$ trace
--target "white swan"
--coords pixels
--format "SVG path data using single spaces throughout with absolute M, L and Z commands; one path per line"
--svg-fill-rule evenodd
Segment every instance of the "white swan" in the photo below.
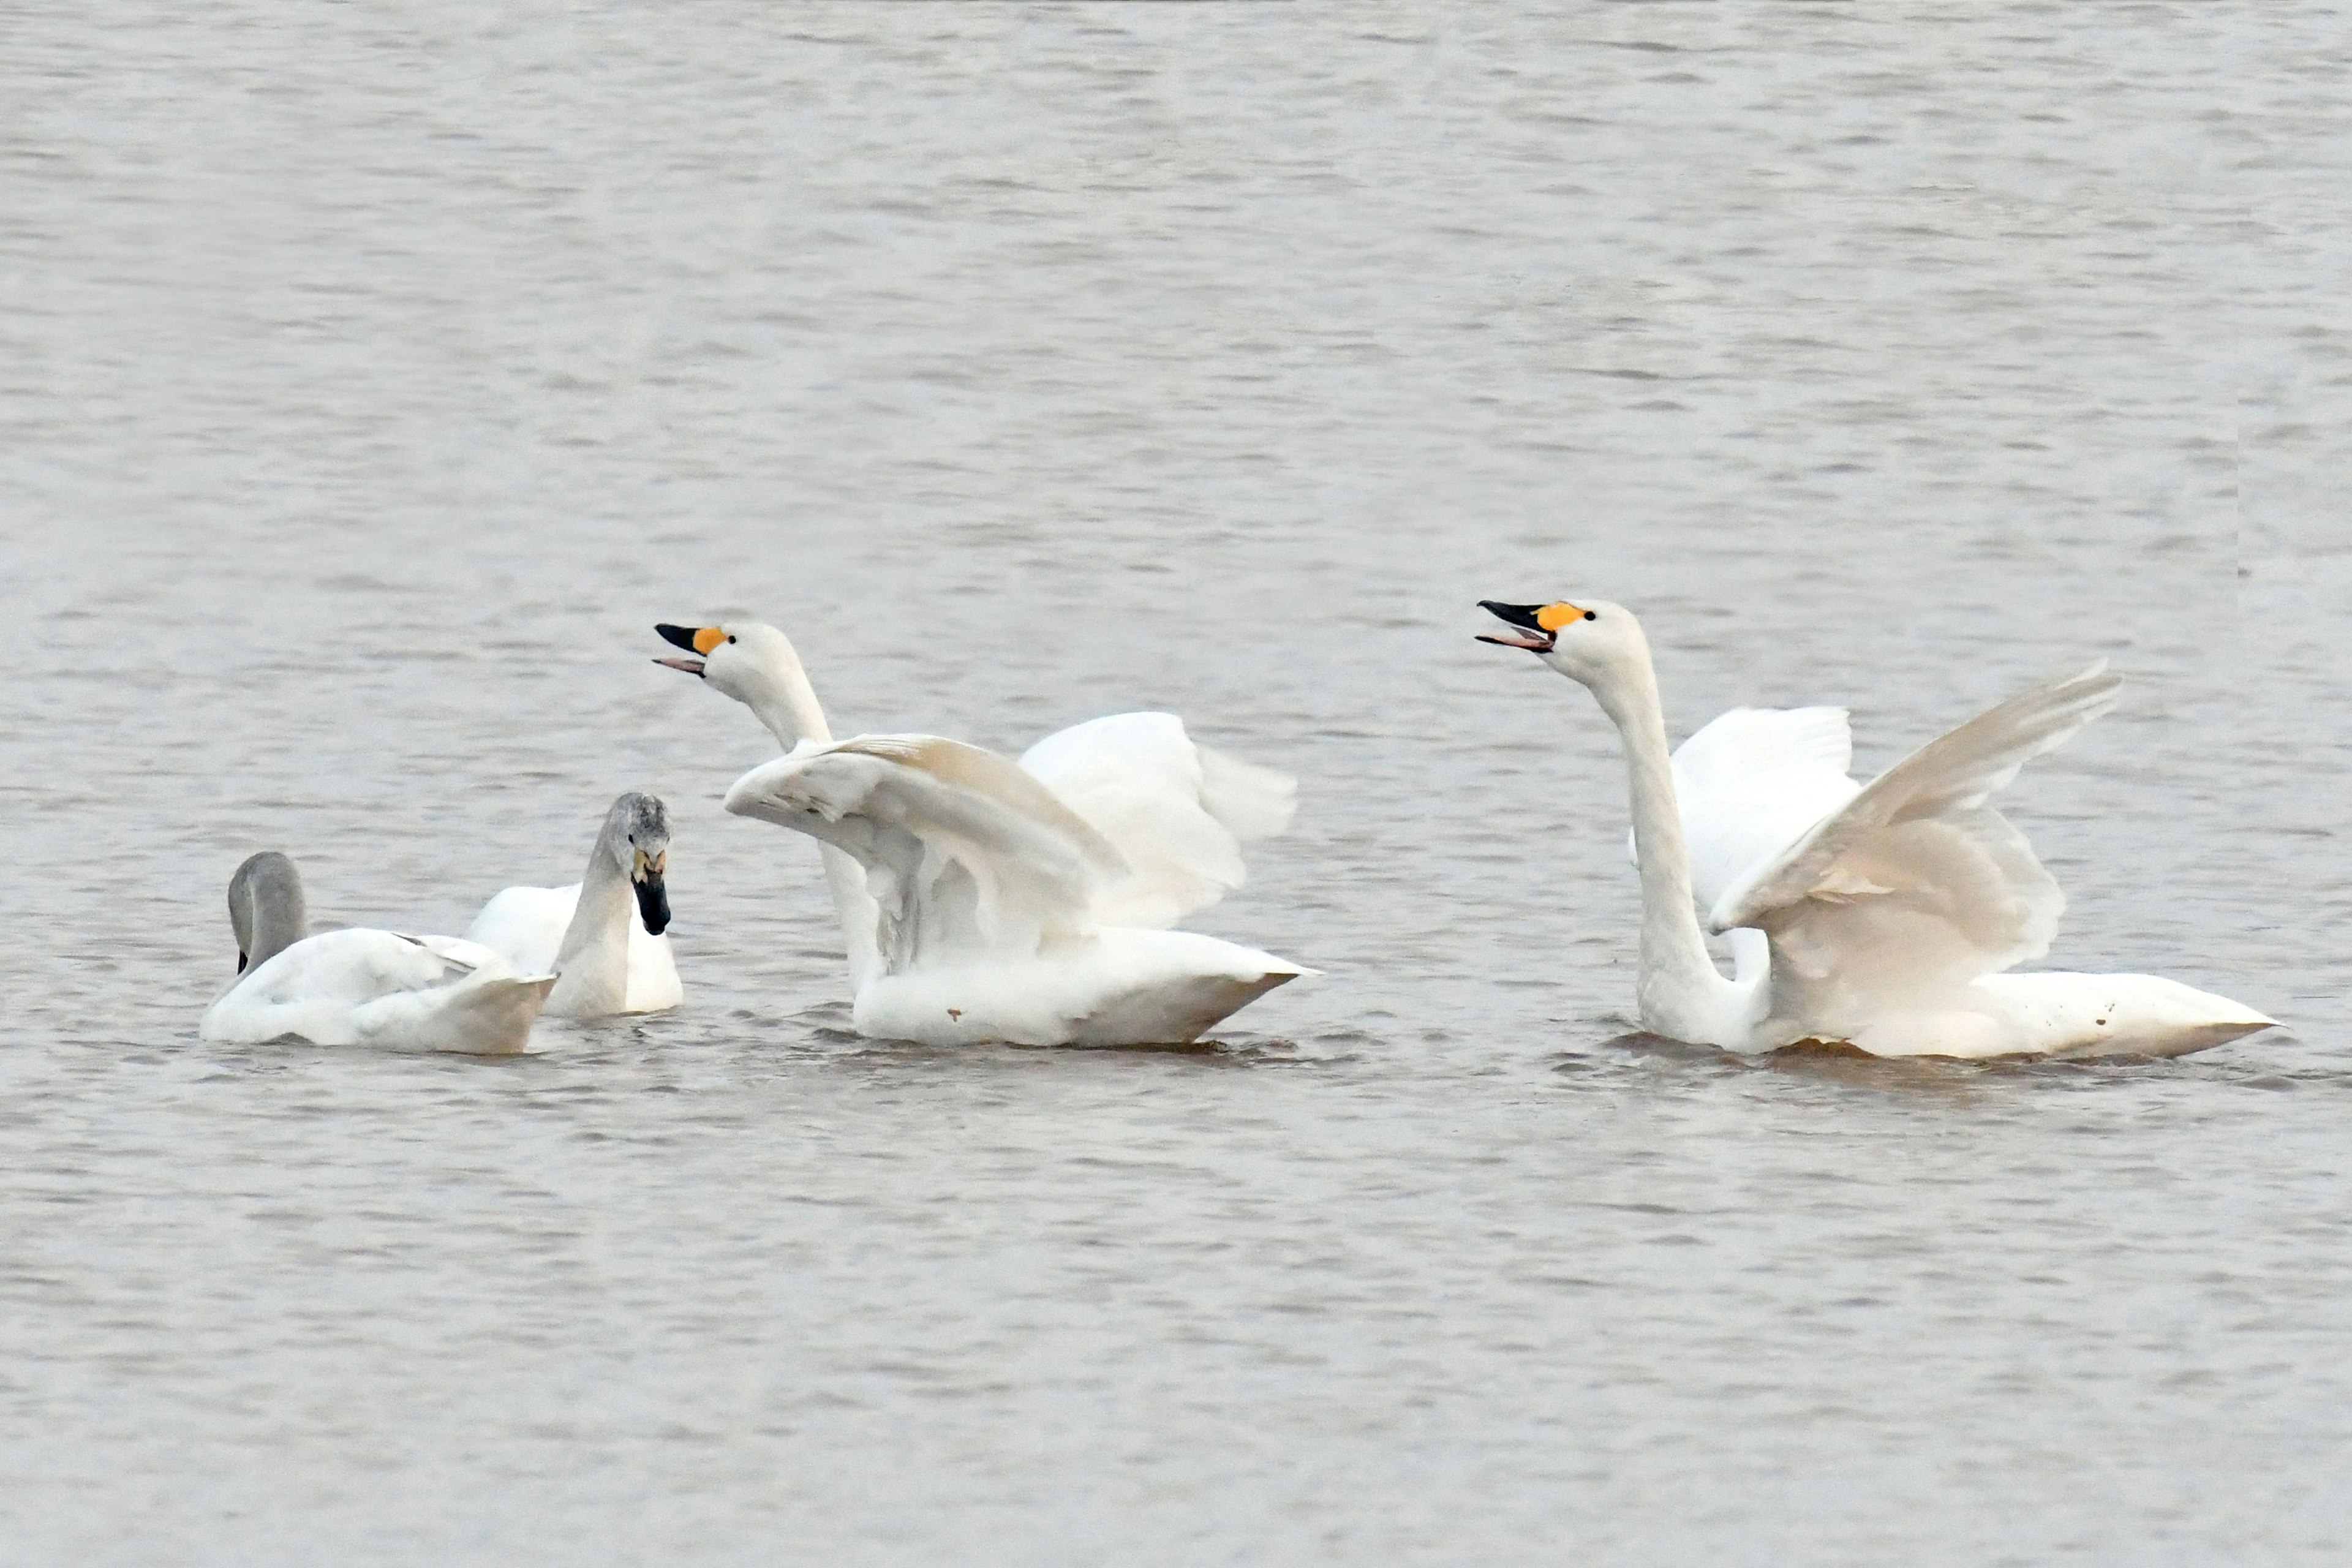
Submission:
M 819 838 L 852 969 L 855 1026 L 864 1035 L 938 1044 L 1109 1045 L 1188 1042 L 1265 992 L 1310 971 L 1254 949 L 1163 927 L 1242 884 L 1241 842 L 1283 830 L 1296 791 L 1288 778 L 1194 744 L 1172 714 L 1121 714 L 1078 725 L 1038 742 L 1017 764 L 990 751 L 930 735 L 874 735 L 835 742 L 799 658 L 782 631 L 752 622 L 697 628 L 658 626 L 660 636 L 700 658 L 660 659 L 750 706 L 788 753 L 739 778 L 725 798 L 729 811 L 780 824 Z
M 1776 731 L 1795 778 L 1762 791 L 1780 816 L 1748 831 L 1733 827 L 1717 806 L 1702 806 L 1709 859 L 1694 866 L 1648 646 L 1633 614 L 1611 604 L 1517 605 L 1483 603 L 1520 633 L 1481 639 L 1527 649 L 1589 689 L 1619 729 L 1625 746 L 1643 895 L 1638 996 L 1643 1026 L 1668 1037 L 1752 1054 L 1810 1039 L 1847 1042 L 1878 1056 L 2176 1055 L 2220 1044 L 2272 1025 L 2272 1019 L 2230 1000 L 2154 976 L 2000 973 L 2048 951 L 2064 900 L 2021 833 L 1986 804 L 2032 758 L 2056 748 L 2110 706 L 2120 681 L 2099 667 L 2026 692 L 1967 721 L 1842 799 L 1821 768 L 1845 760 L 1842 714 L 1833 738 L 1821 710 L 1744 718 L 1717 738 L 1722 752 L 1688 771 L 1714 778 L 1714 799 L 1738 811 L 1743 726 L 1754 736 Z M 1705 869 L 1711 930 L 1761 931 L 1765 945 L 1746 938 L 1738 976 L 1727 981 L 1710 961 L 1693 901 Z M 1771 843 L 1811 799 L 1827 802 L 1826 814 Z
M 560 978 L 543 1010 L 551 1016 L 585 1017 L 652 1012 L 677 1006 L 683 993 L 666 930 L 670 919 L 665 880 L 669 829 L 666 808 L 656 797 L 629 791 L 616 798 L 604 818 L 582 883 L 563 888 L 510 887 L 488 900 L 466 933 L 467 939 L 496 951 L 522 973 L 555 973 Z
M 201 1039 L 251 1044 L 294 1036 L 315 1043 L 492 1054 L 521 1051 L 556 976 L 518 974 L 499 954 L 468 941 L 352 928 L 308 936 L 307 912 L 298 872 L 287 856 L 268 851 L 247 858 L 231 879 L 228 903 L 239 949 L 239 978 L 207 1010 L 199 1027 Z

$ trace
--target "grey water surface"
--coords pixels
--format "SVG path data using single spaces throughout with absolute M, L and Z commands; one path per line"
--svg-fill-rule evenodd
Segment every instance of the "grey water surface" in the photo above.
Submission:
M 29 3 L 0 18 L 0 772 L 9 877 L 0 1057 L 0 1559 L 14 1563 L 2324 1563 L 2352 1554 L 2352 1038 L 2347 1036 L 2347 416 L 2352 406 L 2348 37 L 2334 6 L 2137 4 L 203 5 Z M 2053 966 L 2165 973 L 2269 1010 L 2280 1030 L 2180 1062 L 2030 1067 L 1724 1058 L 1632 1035 L 1633 890 L 1616 737 L 1585 694 L 1522 655 L 1475 643 L 1476 599 L 1614 598 L 1645 616 L 1677 736 L 1730 704 L 1850 704 L 1866 771 L 2023 685 L 2105 657 L 2130 678 L 2124 705 L 2005 797 L 2073 900 Z M 740 708 L 653 663 L 652 623 L 739 615 L 791 631 L 839 729 L 930 729 L 1007 750 L 1097 712 L 1171 708 L 1206 742 L 1298 775 L 1298 823 L 1197 926 L 1319 967 L 1192 1052 L 919 1049 L 858 1039 L 812 847 L 717 805 L 772 744 Z M 319 919 L 457 932 L 497 888 L 577 879 L 606 804 L 633 786 L 667 798 L 683 1009 L 635 1022 L 542 1026 L 530 1059 L 485 1061 L 199 1044 L 195 1021 L 234 964 L 223 889 L 254 849 L 294 855 Z

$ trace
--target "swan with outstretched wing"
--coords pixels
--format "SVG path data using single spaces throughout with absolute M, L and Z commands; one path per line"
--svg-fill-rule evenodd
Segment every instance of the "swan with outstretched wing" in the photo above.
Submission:
M 795 829 L 821 841 L 851 963 L 856 1027 L 869 1036 L 936 1043 L 1127 1044 L 1189 1042 L 1257 996 L 1309 971 L 1258 950 L 1167 927 L 1243 883 L 1242 844 L 1287 826 L 1295 790 L 1287 777 L 1196 745 L 1172 714 L 1116 714 L 1051 735 L 1015 762 L 982 748 L 929 734 L 865 735 L 835 742 L 792 645 L 772 626 L 735 623 L 698 628 L 661 626 L 662 637 L 698 658 L 662 659 L 749 705 L 788 750 L 741 776 L 726 795 L 727 810 Z
M 1639 622 L 1622 606 L 1601 604 L 1484 605 L 1516 630 L 1483 639 L 1526 649 L 1591 690 L 1624 738 L 1643 900 L 1638 996 L 1643 1026 L 1677 1039 L 1756 1053 L 1810 1039 L 1846 1043 L 1878 1055 L 2175 1055 L 2232 1040 L 2273 1022 L 2242 1005 L 2154 975 L 2004 973 L 2048 952 L 2064 900 L 2022 835 L 1989 804 L 2031 760 L 2060 746 L 2112 705 L 2120 681 L 2100 666 L 2027 691 L 1963 723 L 1857 790 L 1838 785 L 1850 744 L 1818 719 L 1782 788 L 1751 773 L 1770 743 L 1727 730 L 1720 757 L 1669 758 L 1654 667 Z M 1741 960 L 1731 980 L 1718 973 L 1706 950 L 1706 931 L 1731 935 Z M 1693 812 L 1677 802 L 1686 772 L 1703 791 Z M 1767 804 L 1740 823 L 1742 791 Z M 1796 725 L 1781 718 L 1782 741 L 1797 741 Z

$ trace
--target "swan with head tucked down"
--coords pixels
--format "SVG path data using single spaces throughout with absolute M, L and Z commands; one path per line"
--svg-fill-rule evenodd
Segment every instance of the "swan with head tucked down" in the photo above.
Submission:
M 555 973 L 560 978 L 543 1010 L 552 1017 L 589 1017 L 652 1012 L 675 1007 L 683 992 L 666 931 L 670 920 L 665 878 L 670 828 L 665 805 L 655 796 L 629 791 L 614 800 L 600 830 L 583 882 L 563 888 L 510 887 L 488 900 L 467 932 L 467 939 L 498 952 L 522 973 Z
M 404 1049 L 500 1054 L 523 1050 L 532 1024 L 556 982 L 554 974 L 520 974 L 499 954 L 469 941 L 371 929 L 344 929 L 310 935 L 299 872 L 285 855 L 268 851 L 250 857 L 232 877 L 228 903 L 239 950 L 239 978 L 206 1010 L 198 1031 L 205 1041 L 256 1043 L 292 1037 L 328 1046 L 359 1045 Z
M 787 826 L 819 839 L 852 970 L 855 1026 L 864 1035 L 934 1044 L 1121 1045 L 1189 1042 L 1259 995 L 1309 971 L 1260 951 L 1166 927 L 1243 883 L 1242 843 L 1285 828 L 1296 790 L 1287 777 L 1194 744 L 1173 714 L 1132 712 L 1098 719 L 1045 738 L 1015 762 L 976 746 L 924 734 L 866 735 L 835 742 L 797 655 L 781 630 L 760 623 L 656 627 L 661 637 L 696 657 L 660 659 L 748 705 L 785 749 L 785 755 L 743 774 L 726 795 L 727 810 Z
M 2055 749 L 2111 706 L 2120 681 L 2100 666 L 2027 691 L 1968 721 L 1859 788 L 1846 776 L 1851 747 L 1842 710 L 1734 710 L 1669 756 L 1654 665 L 1639 622 L 1622 606 L 1595 601 L 1528 605 L 1482 603 L 1517 631 L 1482 640 L 1526 649 L 1588 689 L 1618 729 L 1625 745 L 1643 903 L 1637 990 L 1643 1026 L 1671 1038 L 1751 1054 L 1808 1040 L 1847 1043 L 1877 1056 L 2178 1055 L 2232 1040 L 2273 1024 L 2254 1009 L 2172 981 L 2144 975 L 2002 972 L 2047 952 L 2064 900 L 2021 833 L 1987 803 L 2032 758 Z M 1709 959 L 1698 907 L 1708 929 L 1732 938 L 1737 974 L 1727 980 Z

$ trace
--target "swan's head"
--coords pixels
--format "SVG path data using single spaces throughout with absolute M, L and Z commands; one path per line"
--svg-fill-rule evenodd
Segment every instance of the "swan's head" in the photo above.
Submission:
M 618 796 L 608 812 L 598 844 L 630 881 L 646 930 L 652 934 L 662 935 L 671 919 L 666 890 L 666 865 L 670 832 L 666 808 L 658 798 L 632 791 Z
M 1596 691 L 1615 687 L 1648 668 L 1649 649 L 1635 616 L 1621 605 L 1595 600 L 1579 604 L 1563 601 L 1528 606 L 1483 600 L 1480 606 L 1517 630 L 1505 635 L 1481 635 L 1478 640 L 1530 651 L 1557 671 Z
M 666 641 L 699 658 L 656 658 L 656 663 L 697 676 L 725 695 L 756 708 L 785 697 L 795 677 L 803 680 L 796 653 L 784 634 L 771 625 L 754 622 L 731 622 L 698 627 L 660 624 L 654 628 Z
M 261 852 L 248 858 L 234 873 L 228 890 L 229 910 L 238 949 L 238 973 L 261 963 L 308 934 L 307 908 L 299 877 L 293 861 L 279 852 Z

